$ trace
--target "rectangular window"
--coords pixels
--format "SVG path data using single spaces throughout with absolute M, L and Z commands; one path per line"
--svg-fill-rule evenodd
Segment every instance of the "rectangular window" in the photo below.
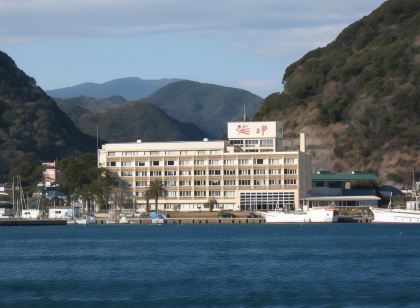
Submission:
M 116 162 L 107 162 L 107 166 L 110 167 L 115 167 L 116 166 Z
M 224 180 L 224 185 L 227 186 L 234 186 L 236 185 L 236 181 L 234 180 Z
M 146 166 L 146 162 L 144 161 L 137 161 L 136 164 L 136 166 L 140 166 L 141 167 Z
M 180 181 L 179 184 L 179 186 L 191 186 L 191 181 Z
M 215 181 L 211 180 L 209 182 L 209 186 L 220 186 L 220 180 Z
M 249 164 L 249 160 L 245 159 L 240 159 L 238 162 L 239 165 L 248 165 Z
M 194 170 L 194 175 L 206 175 L 206 170 Z
M 152 161 L 152 166 L 159 166 L 159 161 Z
M 212 197 L 219 197 L 221 194 L 221 192 L 219 191 L 209 191 L 209 196 Z
M 284 174 L 296 174 L 296 169 L 284 169 Z
M 177 182 L 175 181 L 164 181 L 163 184 L 165 186 L 171 186 L 169 187 L 177 186 Z
M 235 175 L 236 174 L 236 170 L 226 169 L 228 170 L 224 170 L 224 175 Z
M 286 158 L 284 161 L 285 164 L 294 164 L 295 163 L 295 159 L 291 158 Z
M 131 167 L 133 165 L 132 162 L 121 162 L 121 166 L 126 167 Z
M 147 182 L 145 181 L 136 181 L 136 187 L 143 187 L 147 186 Z
M 210 166 L 215 166 L 219 165 L 219 161 L 217 160 L 209 160 L 208 163 Z
M 128 176 L 132 176 L 132 172 L 130 171 L 123 171 L 122 173 L 121 171 L 121 176 L 124 177 Z
M 296 179 L 285 179 L 284 182 L 285 185 L 295 185 L 296 183 Z
M 177 192 L 175 191 L 168 191 L 167 193 L 167 197 L 170 198 L 176 198 L 177 196 Z
M 197 166 L 204 166 L 204 160 L 194 160 L 194 165 Z
M 212 176 L 221 175 L 221 171 L 219 170 L 209 170 L 209 175 Z
M 183 170 L 185 171 L 180 171 L 180 176 L 186 176 L 191 175 L 191 171 L 189 170 Z
M 271 139 L 267 139 L 269 140 L 262 140 L 261 139 L 260 144 L 266 146 L 273 145 L 273 140 Z
M 161 176 L 161 171 L 150 171 L 150 176 Z
M 264 163 L 264 159 L 254 159 L 254 164 L 259 164 L 259 165 Z
M 224 197 L 229 198 L 234 198 L 235 196 L 235 191 L 225 191 L 224 193 Z
M 234 145 L 243 145 L 244 143 L 244 141 L 242 140 L 231 140 L 230 143 Z
M 269 164 L 279 164 L 279 159 L 269 159 Z
M 254 175 L 264 175 L 266 170 L 262 169 L 255 169 L 254 171 Z
M 173 161 L 165 161 L 165 166 L 174 166 L 175 164 L 175 162 Z
M 136 171 L 136 176 L 139 177 L 143 176 L 147 176 L 147 171 L 138 171 L 137 173 Z
M 176 171 L 165 171 L 165 176 L 176 176 Z
M 251 170 L 239 170 L 239 175 L 250 175 L 251 174 Z
M 194 181 L 194 185 L 197 186 L 205 186 L 206 185 L 206 181 Z
M 197 197 L 205 197 L 206 195 L 206 191 L 194 191 L 194 196 Z
M 281 180 L 269 180 L 269 185 L 281 185 Z
M 245 140 L 245 144 L 248 145 L 254 145 L 258 144 L 258 140 Z
M 235 160 L 224 160 L 224 165 L 235 165 Z
M 190 197 L 191 195 L 191 191 L 180 191 L 180 197 Z
M 274 175 L 281 174 L 281 170 L 277 169 L 270 169 L 269 172 L 270 175 Z
M 249 186 L 250 184 L 250 180 L 239 180 L 239 185 L 242 186 Z
M 182 160 L 179 162 L 180 166 L 188 166 L 192 165 L 192 162 L 187 160 Z
M 115 156 L 115 152 L 108 152 L 108 156 L 110 157 Z
M 254 185 L 258 186 L 262 186 L 266 185 L 265 182 L 265 180 L 254 180 Z

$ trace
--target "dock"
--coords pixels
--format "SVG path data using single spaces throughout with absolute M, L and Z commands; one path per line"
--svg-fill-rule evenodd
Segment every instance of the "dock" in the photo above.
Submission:
M 42 219 L 8 219 L 6 220 L 0 220 L 0 226 L 42 226 L 61 225 L 67 225 L 67 221 L 65 220 Z

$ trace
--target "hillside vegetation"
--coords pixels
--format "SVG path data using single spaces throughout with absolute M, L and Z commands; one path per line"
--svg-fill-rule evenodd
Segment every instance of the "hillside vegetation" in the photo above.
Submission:
M 175 119 L 182 122 L 191 122 L 205 131 L 211 134 L 211 138 L 219 138 L 226 133 L 228 121 L 243 119 L 243 109 L 245 104 L 248 117 L 252 117 L 257 111 L 262 101 L 262 98 L 244 90 L 216 85 L 184 80 L 172 83 L 160 89 L 144 100 L 157 106 Z
M 390 178 L 396 173 L 407 175 L 414 168 L 420 170 L 420 0 L 389 0 L 369 15 L 349 26 L 331 43 L 325 47 L 313 50 L 287 68 L 283 77 L 284 89 L 283 93 L 275 93 L 266 98 L 255 118 L 284 120 L 288 135 L 302 131 L 307 131 L 309 147 L 312 151 L 315 168 L 322 169 L 348 170 L 359 169 L 374 171 Z
M 145 141 L 163 141 L 186 140 L 199 140 L 209 136 L 204 132 L 193 124 L 189 123 L 182 123 L 173 119 L 157 107 L 148 103 L 140 102 L 133 102 L 129 103 L 124 101 L 122 106 L 118 107 L 110 108 L 112 99 L 98 100 L 90 98 L 82 97 L 80 98 L 68 99 L 59 103 L 60 108 L 69 115 L 79 129 L 87 134 L 94 136 L 96 135 L 96 126 L 98 122 L 100 138 L 110 142 L 132 142 L 138 139 Z
M 5 181 L 11 169 L 12 165 L 16 165 L 25 161 L 53 160 L 57 158 L 87 151 L 94 151 L 96 143 L 94 138 L 85 135 L 79 131 L 65 113 L 61 111 L 53 100 L 48 97 L 40 87 L 36 86 L 35 80 L 27 75 L 17 67 L 13 60 L 6 54 L 0 51 L 0 177 L 0 181 Z

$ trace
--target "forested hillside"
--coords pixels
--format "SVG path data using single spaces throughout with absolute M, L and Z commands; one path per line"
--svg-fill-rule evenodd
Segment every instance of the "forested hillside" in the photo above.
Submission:
M 309 148 L 314 157 L 314 167 L 320 169 L 349 170 L 360 169 L 374 171 L 385 177 L 394 178 L 396 174 L 407 177 L 413 168 L 420 170 L 420 0 L 389 0 L 369 15 L 349 26 L 331 43 L 325 47 L 313 50 L 287 68 L 283 78 L 284 88 L 283 93 L 275 93 L 266 98 L 255 118 L 260 119 L 276 119 L 285 121 L 287 135 L 303 131 L 308 134 Z
M 210 133 L 212 138 L 217 139 L 226 133 L 228 121 L 243 119 L 243 110 L 245 104 L 248 117 L 252 117 L 258 109 L 263 99 L 245 90 L 216 85 L 184 80 L 172 83 L 160 89 L 144 100 L 157 106 L 175 119 L 182 122 L 191 122 L 205 131 Z
M 96 143 L 95 139 L 81 133 L 74 125 L 67 115 L 60 110 L 55 103 L 41 88 L 37 86 L 35 80 L 27 75 L 17 67 L 13 60 L 6 54 L 0 51 L 0 179 L 2 181 L 6 180 L 13 163 L 14 167 L 25 160 L 37 161 L 42 160 L 51 160 L 72 154 L 95 150 Z

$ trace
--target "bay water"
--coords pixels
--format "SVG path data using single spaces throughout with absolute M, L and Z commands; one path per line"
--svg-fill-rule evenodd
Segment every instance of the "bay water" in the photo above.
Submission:
M 246 225 L 242 224 L 204 225 L 111 225 L 19 227 L 0 227 L 0 306 L 60 307 L 75 306 L 81 307 L 196 306 L 408 306 L 420 307 L 420 225 L 324 224 L 292 225 Z

